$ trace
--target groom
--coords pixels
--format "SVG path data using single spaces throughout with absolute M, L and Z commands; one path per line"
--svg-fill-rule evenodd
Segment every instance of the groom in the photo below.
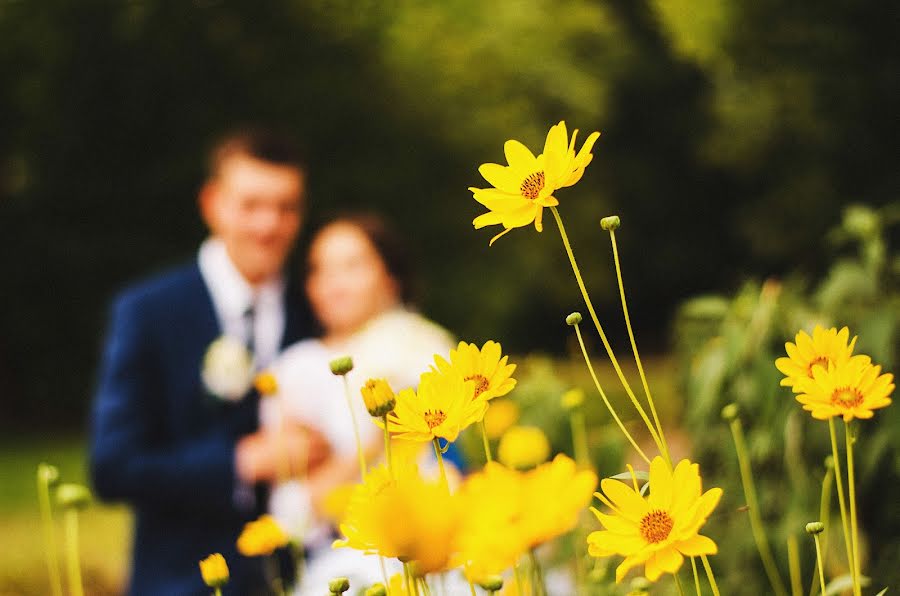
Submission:
M 326 457 L 328 447 L 320 435 L 289 425 L 278 439 L 258 430 L 258 396 L 251 392 L 238 402 L 211 396 L 200 379 L 204 355 L 209 345 L 224 333 L 239 339 L 252 349 L 257 362 L 264 367 L 284 347 L 308 334 L 308 326 L 293 297 L 286 295 L 282 269 L 301 227 L 306 172 L 290 142 L 271 132 L 257 131 L 234 134 L 219 144 L 211 155 L 209 176 L 199 195 L 200 212 L 211 233 L 193 262 L 125 290 L 114 302 L 92 418 L 91 473 L 95 490 L 102 498 L 128 501 L 136 512 L 130 595 L 207 595 L 197 563 L 214 551 L 224 554 L 232 575 L 225 594 L 254 594 L 265 586 L 260 560 L 241 557 L 234 544 L 244 524 L 264 511 L 266 484 L 274 479 L 279 462 L 295 460 L 308 449 L 311 467 Z

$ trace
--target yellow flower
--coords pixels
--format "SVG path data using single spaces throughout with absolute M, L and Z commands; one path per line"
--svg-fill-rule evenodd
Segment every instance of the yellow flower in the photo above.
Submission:
M 507 468 L 496 462 L 490 462 L 479 472 L 471 474 L 459 490 L 461 517 L 456 546 L 457 555 L 456 564 L 464 567 L 467 577 L 476 581 L 487 576 L 500 573 L 512 567 L 527 548 L 526 540 L 520 522 L 525 510 L 525 486 L 523 474 Z
M 590 502 L 592 493 L 597 486 L 597 475 L 591 470 L 578 470 L 575 461 L 563 454 L 558 454 L 552 461 L 541 465 L 525 474 L 524 481 L 525 500 L 521 526 L 528 547 L 532 548 L 567 532 L 574 528 L 577 523 L 579 514 Z
M 352 495 L 356 487 L 354 484 L 341 484 L 330 490 L 325 497 L 322 504 L 322 513 L 323 517 L 336 526 L 338 525 L 345 515 Z
M 258 556 L 271 555 L 276 549 L 286 546 L 289 538 L 271 515 L 262 515 L 257 520 L 247 523 L 237 541 L 237 550 L 245 556 Z
M 458 522 L 456 502 L 442 483 L 424 481 L 413 466 L 401 466 L 393 468 L 393 474 L 382 465 L 368 473 L 364 483 L 358 486 L 350 500 L 346 515 L 340 526 L 340 532 L 345 538 L 334 542 L 334 547 L 348 547 L 368 553 L 415 562 L 416 571 L 422 575 L 446 568 L 451 554 L 451 547 Z
M 457 374 L 461 376 L 467 381 L 474 381 L 474 398 L 488 400 L 508 394 L 516 386 L 516 380 L 511 377 L 516 368 L 516 364 L 507 364 L 508 356 L 502 355 L 502 348 L 499 343 L 492 341 L 487 341 L 480 350 L 476 344 L 471 344 L 460 341 L 456 349 L 450 351 L 449 363 L 440 356 L 435 355 L 435 363 L 438 371 L 444 374 Z
M 199 566 L 204 583 L 208 586 L 214 588 L 221 588 L 229 581 L 229 570 L 225 558 L 219 553 L 215 553 L 200 561 Z
M 573 388 L 564 393 L 561 398 L 561 404 L 564 409 L 570 411 L 579 407 L 583 404 L 585 397 L 584 391 L 580 388 Z
M 472 423 L 482 419 L 487 408 L 487 401 L 472 399 L 472 381 L 464 381 L 461 376 L 441 374 L 433 371 L 421 375 L 418 390 L 406 389 L 397 394 L 397 402 L 395 408 L 388 416 L 388 429 L 400 439 L 416 441 L 430 441 L 438 437 L 450 442 L 455 441 L 460 431 Z M 379 419 L 375 419 L 376 424 L 382 425 Z
M 278 390 L 278 384 L 275 375 L 270 371 L 266 370 L 259 373 L 254 379 L 254 386 L 261 396 L 270 396 L 276 394 Z
M 831 363 L 826 369 L 819 366 L 815 367 L 812 379 L 806 378 L 799 379 L 794 389 L 798 392 L 797 399 L 814 418 L 824 420 L 841 415 L 847 423 L 855 418 L 866 419 L 873 417 L 873 410 L 885 407 L 891 403 L 889 396 L 895 388 L 892 373 L 881 374 L 881 366 L 872 365 L 868 357 L 860 355 L 850 358 L 846 363 L 840 364 Z
M 787 342 L 784 346 L 789 357 L 781 357 L 775 360 L 776 367 L 786 376 L 781 382 L 782 386 L 793 387 L 796 392 L 796 385 L 800 379 L 813 377 L 814 368 L 818 366 L 827 368 L 829 363 L 840 365 L 850 360 L 857 339 L 855 336 L 849 341 L 849 328 L 843 327 L 839 332 L 835 327 L 827 330 L 817 324 L 813 331 L 812 337 L 802 330 L 797 333 L 795 343 Z
M 533 222 L 538 232 L 542 231 L 543 208 L 557 206 L 559 201 L 552 195 L 556 190 L 576 184 L 593 157 L 591 151 L 600 133 L 592 132 L 576 156 L 575 145 L 578 130 L 574 131 L 570 142 L 564 120 L 551 127 L 546 138 L 543 152 L 536 157 L 525 145 L 515 140 L 508 140 L 503 147 L 508 166 L 490 163 L 479 166 L 479 173 L 494 187 L 485 189 L 469 188 L 476 200 L 490 211 L 479 216 L 473 222 L 476 229 L 486 226 L 500 224 L 504 227 L 504 231 L 492 238 L 490 244 L 514 228 L 527 226 Z
M 605 479 L 600 483 L 603 493 L 594 494 L 612 509 L 612 514 L 603 514 L 595 508 L 591 509 L 605 529 L 591 533 L 588 537 L 589 553 L 596 558 L 622 554 L 625 558 L 616 571 L 616 583 L 620 582 L 631 568 L 644 563 L 647 580 L 656 581 L 664 573 L 676 573 L 681 566 L 685 556 L 697 556 L 717 553 L 717 546 L 711 539 L 698 533 L 717 504 L 722 494 L 722 489 L 713 488 L 703 493 L 699 466 L 684 459 L 671 471 L 661 457 L 657 455 L 651 463 L 649 475 L 650 495 L 646 499 L 641 496 L 635 477 L 633 488 L 615 479 Z
M 383 379 L 369 379 L 360 390 L 366 407 L 371 416 L 376 417 L 382 417 L 394 409 L 396 402 L 396 397 L 387 380 Z
M 499 399 L 492 402 L 484 417 L 485 431 L 489 439 L 497 439 L 518 421 L 519 417 L 519 408 L 515 401 L 508 399 Z
M 532 468 L 546 461 L 550 453 L 550 445 L 546 436 L 540 428 L 529 426 L 513 426 L 501 438 L 498 450 L 498 458 L 500 462 L 509 467 L 517 469 L 523 469 Z

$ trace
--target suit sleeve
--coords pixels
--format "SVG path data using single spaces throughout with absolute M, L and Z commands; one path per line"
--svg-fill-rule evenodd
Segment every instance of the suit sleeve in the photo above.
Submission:
M 158 347 L 154 343 L 153 326 L 139 306 L 141 301 L 126 297 L 115 302 L 101 366 L 99 384 L 92 415 L 91 475 L 95 490 L 102 499 L 126 501 L 138 506 L 188 512 L 203 516 L 229 516 L 248 512 L 235 509 L 234 440 L 223 424 L 171 445 L 161 438 L 162 402 Z

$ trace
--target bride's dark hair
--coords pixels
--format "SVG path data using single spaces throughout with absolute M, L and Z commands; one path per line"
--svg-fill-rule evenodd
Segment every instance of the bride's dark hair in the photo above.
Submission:
M 414 287 L 414 272 L 408 249 L 401 237 L 391 225 L 386 218 L 373 212 L 347 212 L 336 215 L 322 224 L 312 236 L 314 238 L 324 229 L 337 224 L 344 224 L 353 226 L 363 233 L 372 245 L 384 264 L 388 273 L 397 284 L 399 297 L 402 303 L 411 304 L 415 303 L 416 293 Z

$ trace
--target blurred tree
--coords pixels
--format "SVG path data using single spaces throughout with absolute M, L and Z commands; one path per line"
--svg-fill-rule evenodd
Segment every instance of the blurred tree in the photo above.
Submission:
M 634 317 L 649 345 L 660 346 L 673 305 L 687 295 L 737 286 L 746 273 L 783 272 L 797 265 L 820 272 L 826 261 L 810 241 L 822 235 L 844 200 L 860 200 L 877 206 L 897 197 L 897 56 L 889 3 L 875 0 L 849 4 L 828 0 L 812 9 L 766 2 L 655 0 L 516 0 L 413 3 L 337 0 L 284 0 L 262 3 L 215 0 L 185 2 L 88 0 L 0 3 L 0 205 L 4 307 L 0 314 L 0 392 L 5 421 L 54 412 L 66 422 L 88 402 L 106 302 L 121 284 L 192 254 L 204 231 L 192 207 L 210 137 L 242 122 L 276 123 L 305 141 L 311 157 L 311 220 L 340 208 L 377 208 L 396 220 L 421 256 L 425 311 L 470 340 L 497 338 L 512 350 L 562 350 L 567 332 L 561 317 L 580 305 L 552 221 L 542 236 L 521 229 L 488 250 L 489 233 L 471 231 L 471 221 L 481 210 L 465 189 L 480 182 L 477 164 L 502 160 L 502 142 L 510 137 L 538 147 L 549 125 L 561 119 L 583 131 L 603 130 L 586 178 L 562 196 L 561 211 L 602 311 L 615 305 L 608 243 L 597 225 L 600 217 L 617 211 L 625 224 L 619 235 Z M 616 318 L 610 332 L 621 338 Z

